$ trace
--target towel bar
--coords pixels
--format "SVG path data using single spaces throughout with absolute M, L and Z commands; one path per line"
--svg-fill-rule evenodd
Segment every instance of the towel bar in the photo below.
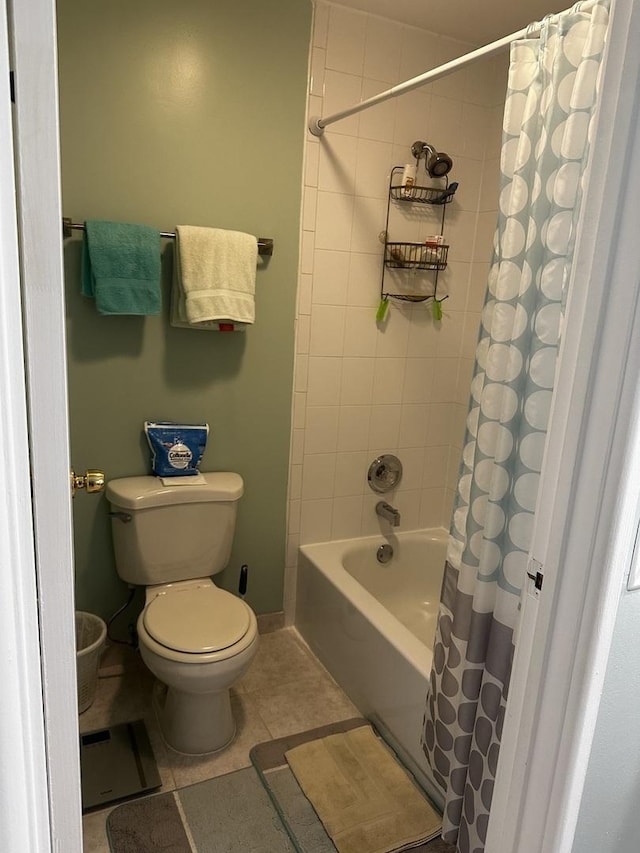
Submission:
M 85 231 L 85 223 L 73 223 L 71 218 L 63 217 L 62 223 L 63 225 L 63 239 L 71 237 L 72 230 L 78 230 Z M 273 239 L 269 238 L 257 237 L 258 249 L 258 253 L 262 256 L 271 256 L 273 253 L 274 243 Z M 160 231 L 160 237 L 168 239 L 175 239 L 175 232 L 164 232 Z

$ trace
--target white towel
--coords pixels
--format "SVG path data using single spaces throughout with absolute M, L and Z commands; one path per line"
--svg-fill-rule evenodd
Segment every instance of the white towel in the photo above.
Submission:
M 227 321 L 235 323 L 253 323 L 255 318 L 255 304 L 254 300 L 257 256 L 257 241 L 254 236 L 239 232 L 195 226 L 176 226 L 176 252 L 172 300 L 172 314 L 180 325 L 187 323 L 194 327 L 213 321 Z
M 186 318 L 185 309 L 185 297 L 177 283 L 175 274 L 171 292 L 170 317 L 170 325 L 174 327 L 194 330 L 215 331 L 224 331 L 245 332 L 249 324 L 226 320 L 218 320 L 206 321 L 198 323 L 189 323 Z

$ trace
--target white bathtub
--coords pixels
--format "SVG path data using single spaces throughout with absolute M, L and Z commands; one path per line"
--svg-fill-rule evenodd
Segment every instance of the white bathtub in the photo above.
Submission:
M 441 805 L 442 793 L 433 781 L 428 764 L 421 750 L 420 739 L 446 548 L 446 531 L 437 529 L 398 534 L 387 538 L 379 536 L 300 546 L 295 627 L 364 716 L 370 719 L 431 796 Z M 381 564 L 376 559 L 377 548 L 386 542 L 392 545 L 395 554 L 389 563 Z

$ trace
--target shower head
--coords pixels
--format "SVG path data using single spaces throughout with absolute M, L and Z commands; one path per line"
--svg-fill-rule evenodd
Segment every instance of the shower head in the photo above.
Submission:
M 449 173 L 453 165 L 451 157 L 443 152 L 437 152 L 434 147 L 427 143 L 422 141 L 417 141 L 412 144 L 411 150 L 414 157 L 418 160 L 424 157 L 425 161 L 425 168 L 427 172 L 431 177 L 436 178 L 443 177 Z

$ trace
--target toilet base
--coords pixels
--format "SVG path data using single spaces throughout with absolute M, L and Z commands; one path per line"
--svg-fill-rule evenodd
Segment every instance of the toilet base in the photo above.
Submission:
M 154 686 L 153 703 L 165 743 L 174 750 L 189 755 L 201 755 L 218 751 L 228 746 L 234 740 L 236 728 L 231 709 L 229 688 L 213 693 L 186 693 L 167 686 L 158 680 Z

